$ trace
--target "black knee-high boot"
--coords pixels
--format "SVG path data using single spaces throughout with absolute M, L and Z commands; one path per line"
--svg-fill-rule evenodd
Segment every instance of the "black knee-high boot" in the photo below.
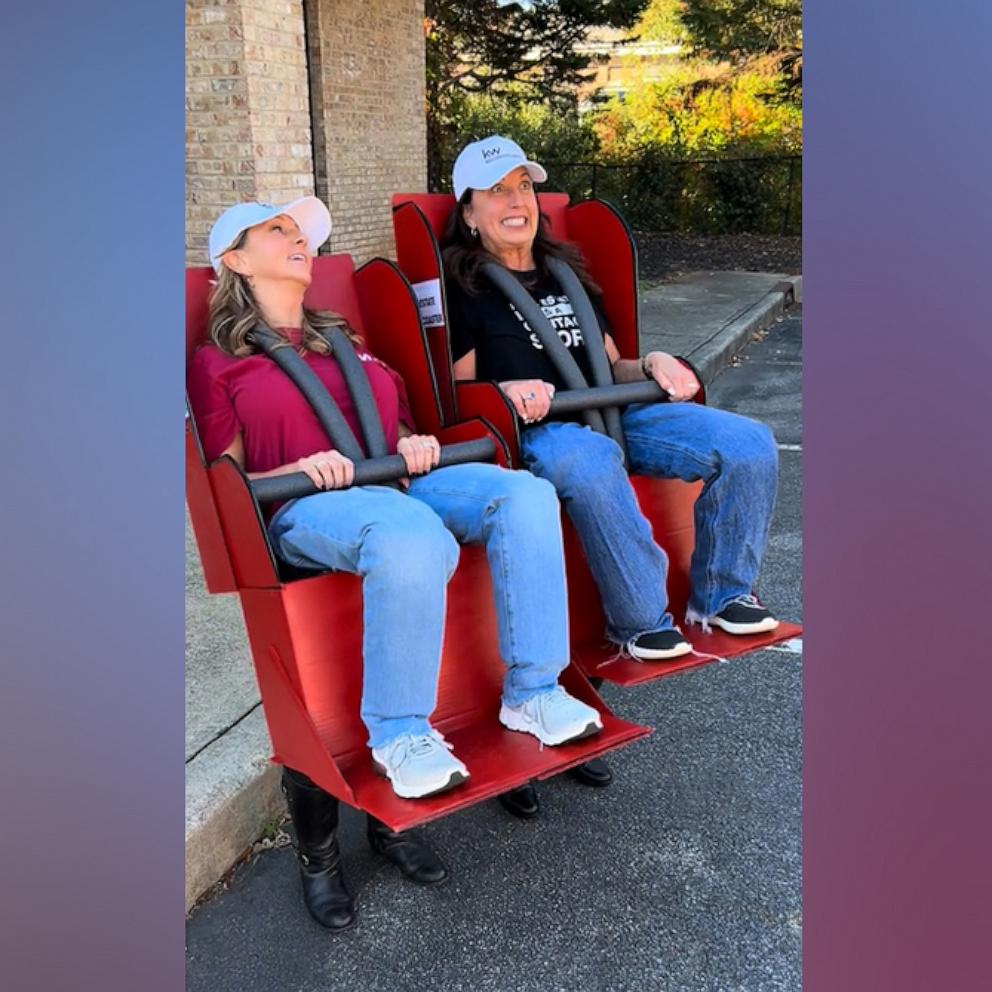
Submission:
M 296 835 L 296 849 L 300 867 L 304 902 L 311 916 L 321 925 L 331 930 L 342 930 L 352 926 L 355 920 L 354 902 L 344 880 L 337 838 L 339 802 L 301 773 L 284 767 L 282 785 Z

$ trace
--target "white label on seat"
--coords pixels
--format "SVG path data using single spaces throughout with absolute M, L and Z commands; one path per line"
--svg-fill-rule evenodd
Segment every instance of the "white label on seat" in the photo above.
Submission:
M 440 279 L 434 279 L 413 284 L 413 288 L 417 298 L 420 318 L 423 328 L 442 325 L 444 323 L 441 296 Z

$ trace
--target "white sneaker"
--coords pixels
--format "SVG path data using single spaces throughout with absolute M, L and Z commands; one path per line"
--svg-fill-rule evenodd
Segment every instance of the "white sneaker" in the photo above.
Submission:
M 395 739 L 380 747 L 371 750 L 375 770 L 388 777 L 396 794 L 403 798 L 419 798 L 447 790 L 467 780 L 470 776 L 467 767 L 451 754 L 452 747 L 441 734 L 432 728 L 429 732 L 421 735 L 408 734 Z
M 504 701 L 499 714 L 500 722 L 509 729 L 533 734 L 545 745 L 557 745 L 594 735 L 602 730 L 602 722 L 598 711 L 570 695 L 559 685 L 528 700 L 518 707 L 510 707 Z

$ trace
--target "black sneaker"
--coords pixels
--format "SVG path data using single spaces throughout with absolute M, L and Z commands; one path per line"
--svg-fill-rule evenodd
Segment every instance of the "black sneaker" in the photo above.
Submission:
M 677 628 L 645 633 L 627 643 L 626 647 L 629 654 L 638 661 L 669 660 L 692 652 L 691 645 Z
M 710 619 L 710 624 L 721 628 L 731 634 L 742 635 L 771 631 L 779 625 L 779 621 L 752 595 L 738 596 L 721 611 Z

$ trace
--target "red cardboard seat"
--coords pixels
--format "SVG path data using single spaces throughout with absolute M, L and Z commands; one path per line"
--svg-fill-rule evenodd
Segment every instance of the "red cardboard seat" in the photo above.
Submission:
M 564 524 L 573 660 L 588 677 L 598 676 L 625 686 L 666 676 L 713 661 L 713 657 L 730 658 L 798 636 L 802 628 L 782 621 L 775 631 L 745 637 L 730 635 L 716 628 L 707 635 L 697 626 L 683 628 L 696 653 L 667 662 L 643 663 L 617 656 L 616 648 L 604 642 L 605 621 L 599 597 L 577 535 L 566 516 Z M 539 206 L 555 237 L 575 243 L 581 249 L 592 277 L 603 291 L 603 305 L 614 340 L 623 358 L 639 358 L 638 272 L 635 241 L 625 221 L 613 207 L 603 201 L 591 200 L 570 205 L 567 193 L 538 194 Z M 694 542 L 693 506 L 703 484 L 635 476 L 630 478 L 641 508 L 669 560 L 668 595 L 675 622 L 682 624 L 689 592 L 689 568 Z M 493 382 L 455 382 L 445 322 L 430 328 L 432 339 L 428 350 L 434 369 L 445 424 L 481 417 L 504 437 L 512 464 L 519 467 L 519 431 L 513 408 Z M 455 201 L 450 194 L 398 194 L 392 199 L 398 265 L 413 285 L 441 278 L 440 240 Z M 706 402 L 701 389 L 696 401 Z
M 228 456 L 206 465 L 192 419 L 186 421 L 187 501 L 209 591 L 239 593 L 275 761 L 300 770 L 341 800 L 372 814 L 400 831 L 494 796 L 534 778 L 544 778 L 649 734 L 650 729 L 616 718 L 576 666 L 569 666 L 561 680 L 570 692 L 600 710 L 605 728 L 600 735 L 557 748 L 543 748 L 534 737 L 505 730 L 497 721 L 504 666 L 498 655 L 495 611 L 487 562 L 482 547 L 465 546 L 447 593 L 448 611 L 437 707 L 432 719 L 471 770 L 470 781 L 448 792 L 423 800 L 403 800 L 372 769 L 365 728 L 359 716 L 362 674 L 362 581 L 354 575 L 330 572 L 291 579 L 277 561 L 267 540 L 260 509 L 240 468 Z M 350 256 L 317 257 L 306 305 L 341 312 L 366 339 L 372 351 L 404 373 L 418 427 L 448 443 L 492 435 L 506 461 L 500 441 L 484 422 L 471 418 L 442 426 L 438 395 L 412 291 L 393 263 L 376 259 L 355 272 Z M 207 337 L 207 302 L 213 269 L 187 269 L 186 360 Z

